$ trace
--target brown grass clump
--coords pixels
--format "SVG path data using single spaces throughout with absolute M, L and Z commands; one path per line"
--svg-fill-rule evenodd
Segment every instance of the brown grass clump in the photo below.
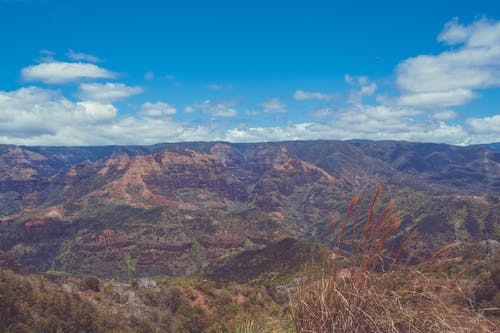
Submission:
M 452 244 L 445 247 L 419 266 L 413 267 L 399 263 L 399 258 L 403 250 L 415 235 L 410 233 L 397 252 L 391 253 L 383 248 L 385 244 L 398 228 L 401 223 L 390 202 L 376 217 L 376 204 L 381 191 L 379 186 L 365 214 L 363 210 L 364 204 L 358 195 L 354 197 L 342 222 L 334 218 L 329 227 L 329 232 L 337 230 L 333 249 L 328 258 L 323 258 L 321 263 L 314 263 L 306 271 L 299 283 L 292 315 L 296 330 L 301 333 L 352 332 L 493 332 L 496 326 L 484 318 L 481 313 L 470 310 L 467 296 L 468 288 L 464 281 L 438 277 L 436 271 L 454 260 L 442 257 L 459 244 Z M 363 219 L 359 218 L 363 213 L 367 216 Z

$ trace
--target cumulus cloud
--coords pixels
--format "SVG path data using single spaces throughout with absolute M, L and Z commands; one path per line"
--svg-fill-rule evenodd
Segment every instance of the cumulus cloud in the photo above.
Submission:
M 82 102 L 77 102 L 76 104 L 75 115 L 82 119 L 86 122 L 93 122 L 91 123 L 106 121 L 115 118 L 117 114 L 117 110 L 112 104 L 95 102 L 93 101 L 84 101 Z
M 8 92 L 0 91 L 0 143 L 31 145 L 92 145 L 115 144 L 150 144 L 168 141 L 208 140 L 216 135 L 214 129 L 207 126 L 188 126 L 183 123 L 175 122 L 168 118 L 151 117 L 150 115 L 126 116 L 119 116 L 116 108 L 112 104 L 93 101 L 72 102 L 55 91 L 33 87 L 28 87 Z M 149 103 L 154 106 L 163 105 L 156 103 Z M 145 110 L 151 105 L 145 103 Z
M 484 134 L 492 133 L 496 133 L 496 141 L 500 141 L 498 137 L 500 136 L 500 121 L 500 115 L 494 115 L 494 116 L 482 118 L 470 118 L 466 120 L 466 124 L 470 129 L 473 133 Z
M 260 104 L 260 105 L 265 113 L 284 113 L 288 112 L 287 107 L 287 105 L 283 103 L 277 98 L 271 98 Z
M 107 83 L 103 84 L 97 83 L 85 83 L 80 85 L 78 95 L 81 99 L 85 99 L 89 100 L 111 102 L 121 100 L 137 94 L 139 94 L 143 91 L 141 87 L 131 87 L 121 83 Z
M 470 143 L 483 143 L 500 142 L 500 115 L 493 115 L 493 116 L 481 118 L 472 118 L 466 119 L 464 126 L 468 133 L 470 138 Z
M 97 57 L 92 55 L 79 52 L 76 52 L 71 49 L 67 52 L 68 59 L 69 58 L 74 61 L 81 61 L 96 62 L 100 62 L 101 60 Z
M 459 23 L 458 18 L 455 18 L 447 23 L 445 27 L 438 37 L 438 41 L 443 42 L 449 45 L 456 45 L 464 43 L 471 47 L 478 47 L 496 45 L 500 42 L 500 26 L 499 22 L 482 18 L 467 26 Z
M 454 90 L 431 92 L 425 92 L 421 93 L 409 94 L 402 95 L 399 99 L 399 104 L 409 106 L 430 107 L 445 107 L 460 106 L 466 104 L 477 96 L 471 90 L 465 89 L 454 89 Z
M 149 102 L 145 102 L 147 103 L 142 104 L 141 110 L 141 114 L 148 116 L 154 117 L 158 117 L 168 115 L 172 115 L 176 113 L 177 112 L 176 108 L 166 103 L 160 102 L 153 103 Z
M 298 90 L 294 93 L 293 98 L 296 100 L 306 100 L 313 99 L 317 100 L 328 101 L 333 99 L 337 96 L 336 95 L 317 92 L 308 92 L 300 90 Z
M 0 91 L 0 131 L 2 138 L 2 142 L 25 143 L 35 144 L 42 137 L 53 137 L 69 127 L 80 126 L 84 131 L 89 125 L 106 124 L 117 116 L 117 110 L 112 104 L 93 102 L 89 101 L 74 103 L 54 91 L 32 87 L 28 87 L 10 92 Z M 73 139 L 69 136 L 61 139 L 57 144 L 62 144 L 66 141 L 69 145 Z M 40 140 L 40 144 L 44 144 L 45 140 Z
M 404 93 L 401 99 L 404 103 L 410 103 L 416 106 L 420 101 L 423 106 L 441 106 L 446 107 L 466 104 L 475 97 L 473 90 L 500 86 L 500 22 L 487 20 L 483 18 L 469 25 L 462 25 L 455 19 L 447 23 L 437 40 L 455 48 L 449 50 L 436 55 L 422 55 L 408 59 L 399 64 L 396 71 L 397 77 L 397 83 Z
M 23 68 L 21 72 L 24 81 L 38 81 L 49 84 L 57 84 L 75 81 L 85 78 L 91 78 L 95 79 L 100 78 L 115 78 L 117 74 L 93 64 L 83 63 L 80 62 L 74 63 L 55 61 L 56 62 L 48 62 Z

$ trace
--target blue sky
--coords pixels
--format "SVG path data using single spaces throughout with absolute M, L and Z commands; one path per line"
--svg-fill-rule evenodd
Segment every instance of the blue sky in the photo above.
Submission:
M 150 144 L 161 142 L 212 140 L 243 142 L 317 139 L 383 139 L 468 144 L 500 141 L 500 2 L 487 0 L 445 2 L 441 1 L 269 1 L 112 1 L 0 0 L 0 25 L 3 35 L 0 57 L 0 143 L 47 145 Z

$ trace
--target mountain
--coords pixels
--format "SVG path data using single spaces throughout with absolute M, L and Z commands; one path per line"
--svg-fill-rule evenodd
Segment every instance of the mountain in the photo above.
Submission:
M 489 147 L 495 150 L 500 150 L 500 142 L 496 142 L 498 143 L 493 143 L 486 145 Z
M 403 222 L 400 238 L 414 230 L 420 231 L 417 243 L 420 250 L 431 251 L 443 244 L 457 239 L 466 242 L 498 238 L 500 207 L 500 151 L 485 145 L 464 147 L 407 142 L 354 140 L 350 141 L 317 141 L 241 144 L 218 142 L 199 142 L 145 146 L 72 147 L 32 147 L 0 145 L 0 248 L 2 256 L 31 271 L 57 271 L 92 274 L 120 278 L 161 274 L 178 275 L 199 271 L 247 250 L 253 250 L 288 238 L 322 240 L 333 213 L 344 214 L 351 198 L 358 193 L 370 195 L 377 184 L 384 184 L 383 202 L 394 198 Z

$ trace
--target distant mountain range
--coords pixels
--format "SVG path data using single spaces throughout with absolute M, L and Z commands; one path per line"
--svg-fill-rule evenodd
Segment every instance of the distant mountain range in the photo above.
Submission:
M 160 274 L 177 275 L 200 271 L 244 250 L 275 243 L 286 238 L 321 240 L 333 213 L 344 214 L 351 198 L 358 193 L 370 195 L 377 184 L 384 186 L 382 201 L 395 200 L 397 210 L 404 221 L 400 237 L 415 229 L 420 232 L 415 245 L 420 249 L 431 251 L 444 243 L 456 240 L 471 242 L 487 239 L 498 239 L 500 210 L 500 143 L 463 147 L 440 144 L 355 140 L 351 141 L 301 141 L 272 143 L 236 144 L 221 142 L 200 142 L 138 146 L 74 147 L 32 147 L 0 145 L 0 262 L 14 262 L 27 270 L 84 273 L 120 278 Z
M 492 144 L 488 144 L 487 146 L 496 150 L 500 150 L 500 143 L 490 143 Z

